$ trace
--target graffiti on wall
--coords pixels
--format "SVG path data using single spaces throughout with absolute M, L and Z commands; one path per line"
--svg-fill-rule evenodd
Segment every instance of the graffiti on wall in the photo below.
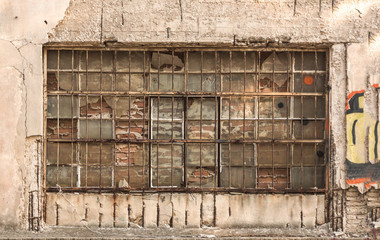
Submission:
M 380 182 L 380 146 L 379 142 L 380 134 L 380 128 L 378 119 L 375 119 L 369 114 L 364 111 L 364 98 L 365 90 L 355 91 L 349 94 L 346 105 L 346 130 L 347 142 L 346 165 L 346 182 L 350 185 L 361 185 L 367 189 L 368 189 L 372 186 L 378 186 Z M 380 85 L 376 84 L 371 87 L 378 89 Z

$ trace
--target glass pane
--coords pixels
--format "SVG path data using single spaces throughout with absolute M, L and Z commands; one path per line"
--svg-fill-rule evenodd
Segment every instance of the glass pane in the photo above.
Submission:
M 151 86 L 150 90 L 153 91 L 169 92 L 174 91 L 184 91 L 185 89 L 185 84 L 184 75 L 174 74 L 176 75 L 169 74 L 165 74 L 161 73 L 158 78 L 158 74 L 153 74 L 149 75 L 151 76 L 150 83 L 151 81 Z M 174 76 L 173 81 L 172 80 L 172 76 Z M 159 84 L 159 91 L 158 88 L 158 82 Z
M 235 166 L 250 166 L 250 167 L 255 165 L 256 144 L 222 144 L 222 156 L 222 163 L 221 161 L 222 166 L 230 166 L 228 165 Z
M 139 120 L 131 120 L 130 122 L 126 120 L 120 120 L 116 121 L 116 138 L 119 139 L 147 139 L 148 137 L 148 123 L 147 121 Z
M 112 97 L 101 97 L 103 98 L 97 97 L 81 97 L 80 102 L 80 116 L 83 117 L 99 119 L 101 118 L 104 119 L 108 119 L 112 118 L 113 111 L 112 109 L 114 105 L 114 101 Z
M 268 167 L 273 166 L 279 167 L 278 166 L 286 167 L 285 166 L 290 163 L 290 156 L 289 158 L 290 151 L 288 145 L 284 144 L 273 144 L 261 143 L 259 144 L 258 145 L 258 153 L 259 151 L 258 159 L 258 163 L 260 167 L 264 166 Z
M 294 144 L 293 155 L 293 165 L 295 165 L 300 166 L 301 164 L 304 166 L 314 166 L 320 164 L 324 164 L 325 162 L 325 149 L 324 144 L 319 143 L 313 144 L 315 143 L 305 143 L 303 144 Z
M 83 165 L 101 165 L 99 164 L 106 165 L 112 165 L 114 157 L 113 156 L 113 144 L 108 144 L 102 143 L 104 144 L 96 143 L 88 143 L 86 146 L 86 143 L 80 143 L 79 146 L 79 153 L 80 163 Z M 101 163 L 100 160 L 100 155 L 101 157 Z
M 159 98 L 153 98 L 152 101 L 152 117 L 153 119 L 166 120 L 182 120 L 184 115 L 184 99 L 180 98 L 169 98 L 161 97 Z
M 196 121 L 190 120 L 192 121 L 187 121 L 187 139 L 214 139 L 215 137 L 215 132 L 216 130 L 215 125 L 215 121 L 202 121 L 202 128 L 201 125 L 201 121 Z
M 323 93 L 324 91 L 324 87 L 326 76 L 325 74 L 317 74 L 317 78 L 314 74 L 294 74 L 294 91 L 297 92 L 319 92 Z
M 324 137 L 324 130 L 325 122 L 323 121 L 304 120 L 302 121 L 293 121 L 293 129 L 294 137 L 298 139 L 323 139 Z
M 258 171 L 258 188 L 271 189 L 284 189 L 288 187 L 289 172 L 287 169 L 259 168 Z
M 184 173 L 182 168 L 162 168 L 156 169 L 158 168 L 153 168 L 152 171 L 152 186 L 155 187 L 183 187 L 184 182 L 183 181 L 183 177 Z
M 286 122 L 288 121 L 273 121 L 267 120 L 265 121 L 259 121 L 258 131 L 259 133 L 259 138 L 262 139 L 285 139 L 289 138 L 289 131 L 290 127 L 288 126 L 291 125 Z
M 221 171 L 221 186 L 224 187 L 229 187 L 230 182 L 231 180 L 231 187 L 234 188 L 254 188 L 256 183 L 256 169 L 252 167 L 245 167 L 247 168 L 231 166 L 233 167 L 223 167 Z M 230 172 L 230 168 L 231 170 L 231 175 Z
M 154 121 L 152 123 L 152 139 L 183 139 L 183 122 Z
M 193 120 L 200 120 L 201 118 L 201 112 L 202 114 L 202 120 L 215 120 L 216 116 L 215 117 L 217 106 L 215 102 L 215 98 L 202 98 L 204 99 L 198 98 L 188 98 L 187 111 L 187 118 Z
M 47 51 L 47 68 L 50 69 L 57 69 L 58 53 L 58 51 L 54 50 L 51 50 Z
M 256 97 L 248 97 L 244 98 L 240 97 L 233 97 L 231 98 L 222 98 L 222 107 L 221 118 L 224 119 L 241 119 L 246 118 L 244 119 L 254 118 L 255 116 L 255 103 Z M 230 110 L 231 108 L 231 112 L 230 114 Z
M 309 188 L 324 188 L 325 186 L 325 171 L 324 167 L 303 167 L 302 169 L 299 167 L 293 167 L 291 170 L 292 174 L 291 175 L 291 180 L 292 188 L 301 188 L 301 187 L 306 189 Z
M 183 145 L 177 144 L 162 144 L 156 145 L 158 144 L 152 144 L 151 155 L 151 159 L 152 167 L 165 168 L 172 167 L 170 166 L 177 167 L 183 167 L 184 164 L 183 159 Z M 157 150 L 158 152 L 158 158 L 157 155 Z
M 94 120 L 91 119 L 87 120 L 80 120 L 79 123 L 79 138 L 98 139 L 112 139 L 113 137 L 113 127 L 112 120 Z M 101 130 L 100 127 L 100 121 L 101 123 Z
M 199 92 L 203 91 L 204 92 L 215 92 L 216 87 L 216 91 L 220 91 L 220 77 L 219 75 L 215 76 L 215 74 L 202 74 L 204 75 L 198 74 L 189 74 L 188 77 L 188 91 Z M 201 84 L 202 81 L 202 86 Z
M 130 167 L 116 167 L 115 170 L 115 180 L 117 187 L 122 188 L 147 188 L 149 183 L 148 178 L 149 180 L 149 169 L 147 166 L 143 167 L 139 166 L 140 167 L 132 166 Z
M 224 120 L 226 121 L 221 121 L 221 139 L 243 139 L 243 132 L 246 139 L 255 139 L 256 133 L 256 121 L 248 120 L 242 121 L 244 120 Z
M 323 97 L 295 97 L 294 100 L 294 117 L 297 118 L 315 118 L 313 117 L 320 118 L 324 118 L 325 116 L 325 98 Z

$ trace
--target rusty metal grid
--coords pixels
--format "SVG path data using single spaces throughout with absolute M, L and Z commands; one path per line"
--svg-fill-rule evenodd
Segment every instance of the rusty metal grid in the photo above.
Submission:
M 267 51 L 262 49 L 193 49 L 189 48 L 167 49 L 64 49 L 49 47 L 44 50 L 45 90 L 45 107 L 44 184 L 46 191 L 89 192 L 166 192 L 198 192 L 209 191 L 232 192 L 325 192 L 327 188 L 328 130 L 328 51 L 323 49 L 289 50 L 280 49 Z

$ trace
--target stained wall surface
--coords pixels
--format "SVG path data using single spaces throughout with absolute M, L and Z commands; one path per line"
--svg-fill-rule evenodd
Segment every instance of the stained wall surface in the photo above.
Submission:
M 167 196 L 154 194 L 143 196 L 121 195 L 114 199 L 106 194 L 96 195 L 57 194 L 49 193 L 46 199 L 46 225 L 70 225 L 70 219 L 79 224 L 89 205 L 104 201 L 102 209 L 83 219 L 90 224 L 97 225 L 100 219 L 106 226 L 114 224 L 127 226 L 135 213 L 143 219 L 137 221 L 147 227 L 177 222 L 185 223 L 187 214 L 197 216 L 201 212 L 202 219 L 189 224 L 197 228 L 206 222 L 220 227 L 249 226 L 302 226 L 302 213 L 309 212 L 311 217 L 303 224 L 309 228 L 322 224 L 334 214 L 341 220 L 340 227 L 346 231 L 355 231 L 355 221 L 360 220 L 363 224 L 364 233 L 370 228 L 370 223 L 378 221 L 376 204 L 362 206 L 359 210 L 350 210 L 350 206 L 362 203 L 353 201 L 358 198 L 378 199 L 379 175 L 378 139 L 380 64 L 380 2 L 375 0 L 352 1 L 348 0 L 276 0 L 238 1 L 226 0 L 172 1 L 102 0 L 40 1 L 34 0 L 20 1 L 0 0 L 0 42 L 2 53 L 0 59 L 1 103 L 0 110 L 4 114 L 0 121 L 0 169 L 5 173 L 0 176 L 1 187 L 0 206 L 7 206 L 0 214 L 0 227 L 27 229 L 29 215 L 42 216 L 42 208 L 36 208 L 38 202 L 43 206 L 41 194 L 43 149 L 43 66 L 42 51 L 43 45 L 74 45 L 119 46 L 115 42 L 128 45 L 169 44 L 187 46 L 201 44 L 215 46 L 286 47 L 309 46 L 325 44 L 330 50 L 329 80 L 330 94 L 330 189 L 343 190 L 341 195 L 282 195 L 195 195 L 196 200 L 187 201 L 189 195 L 178 194 Z M 344 211 L 336 211 L 327 207 L 328 200 L 345 206 Z M 275 219 L 276 212 L 265 212 L 273 206 L 284 211 L 284 219 Z M 79 217 L 69 210 L 67 199 L 78 205 Z M 119 204 L 117 214 L 112 213 L 115 200 Z M 255 214 L 268 216 L 260 222 L 255 218 Z M 237 218 L 248 209 L 254 209 L 246 216 Z M 128 213 L 129 205 L 138 212 Z M 169 214 L 175 221 L 162 214 L 166 210 Z M 343 189 L 353 186 L 345 196 Z M 187 204 L 194 205 L 194 208 L 187 208 Z M 31 195 L 35 204 L 31 207 Z M 175 215 L 177 208 L 182 214 Z M 284 201 L 287 207 L 281 207 Z

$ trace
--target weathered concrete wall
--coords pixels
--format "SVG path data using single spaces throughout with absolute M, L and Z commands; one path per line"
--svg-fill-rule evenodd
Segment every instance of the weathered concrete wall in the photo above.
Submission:
M 364 134 L 359 149 L 345 147 L 353 141 L 346 133 L 346 98 L 351 92 L 364 91 L 364 122 L 375 123 L 359 127 L 359 135 L 373 129 L 379 118 L 377 85 L 380 81 L 380 2 L 375 0 L 259 0 L 255 1 L 211 0 L 170 0 L 166 1 L 154 0 L 89 0 L 55 1 L 27 0 L 20 1 L 0 0 L 0 45 L 2 52 L 0 59 L 0 103 L 1 121 L 0 128 L 0 170 L 4 173 L 0 177 L 1 187 L 0 206 L 7 206 L 0 214 L 0 227 L 25 227 L 28 211 L 28 193 L 32 190 L 39 190 L 41 181 L 37 182 L 43 148 L 39 144 L 43 131 L 43 96 L 42 47 L 44 43 L 57 44 L 96 44 L 103 47 L 103 41 L 117 41 L 123 43 L 169 43 L 196 44 L 201 43 L 264 47 L 288 46 L 292 44 L 326 44 L 330 47 L 330 98 L 331 152 L 330 187 L 346 188 L 348 184 L 357 185 L 361 192 L 378 185 L 378 158 L 369 154 L 369 149 L 374 153 L 376 137 Z M 321 196 L 309 195 L 191 195 L 180 194 L 124 195 L 103 195 L 49 194 L 47 200 L 47 225 L 59 225 L 82 224 L 123 227 L 142 225 L 146 227 L 168 226 L 218 226 L 222 227 L 275 226 L 313 227 L 324 222 L 325 207 Z M 345 229 L 358 229 L 352 216 L 363 226 L 376 221 L 379 217 L 363 218 L 372 208 L 370 204 L 362 205 L 360 210 L 350 210 L 352 206 L 357 205 L 356 199 L 372 199 L 368 203 L 379 202 L 378 191 L 371 190 L 365 196 L 350 189 L 346 194 Z M 347 165 L 346 158 L 352 159 L 357 154 L 372 172 L 355 170 L 352 178 L 346 176 Z M 277 218 L 279 212 L 283 213 L 284 218 Z M 112 212 L 116 205 L 118 211 Z M 364 181 L 346 181 L 362 179 Z
M 0 62 L 0 110 L 1 114 L 0 123 L 0 169 L 2 173 L 0 177 L 0 205 L 3 209 L 0 214 L 0 228 L 25 228 L 27 224 L 29 190 L 38 190 L 36 168 L 42 155 L 37 142 L 42 137 L 43 127 L 43 100 L 42 45 L 48 38 L 47 34 L 58 22 L 63 16 L 69 1 L 50 1 L 30 0 L 22 1 L 0 0 L 0 47 L 1 51 Z
M 53 226 L 76 226 L 105 227 L 140 227 L 153 228 L 157 227 L 190 228 L 209 227 L 232 228 L 260 227 L 295 228 L 314 228 L 325 223 L 325 195 L 307 195 L 295 194 L 289 195 L 275 194 L 271 195 L 261 194 L 239 194 L 235 195 L 206 193 L 202 194 L 172 194 L 168 193 L 154 194 L 75 194 L 62 194 L 48 193 L 47 198 L 47 209 L 46 224 Z

